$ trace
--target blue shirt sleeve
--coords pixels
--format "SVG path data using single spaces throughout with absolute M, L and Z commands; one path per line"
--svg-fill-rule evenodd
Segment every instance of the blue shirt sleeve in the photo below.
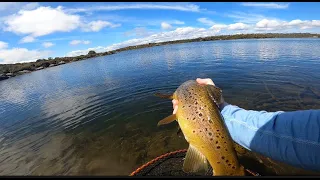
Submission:
M 305 110 L 285 112 L 283 111 L 272 112 L 260 111 L 246 110 L 230 104 L 225 104 L 221 111 L 223 118 L 233 140 L 244 147 L 250 150 L 275 160 L 277 160 L 296 167 L 308 170 L 319 171 L 320 169 L 320 110 Z

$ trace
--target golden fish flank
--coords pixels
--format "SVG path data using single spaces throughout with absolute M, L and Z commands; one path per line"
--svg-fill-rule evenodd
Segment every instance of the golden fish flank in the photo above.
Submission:
M 177 121 L 186 140 L 189 144 L 189 146 L 182 169 L 186 172 L 192 172 L 207 171 L 208 167 L 207 160 L 213 169 L 213 174 L 216 176 L 232 175 L 237 176 L 245 175 L 244 168 L 239 164 L 237 155 L 230 135 L 225 125 L 217 105 L 215 103 L 220 103 L 221 91 L 220 89 L 211 85 L 200 85 L 195 81 L 191 80 L 181 84 L 172 96 L 161 96 L 163 97 L 172 98 L 178 100 L 179 104 L 179 107 L 175 115 L 171 115 L 158 122 L 158 125 L 166 124 L 176 120 Z

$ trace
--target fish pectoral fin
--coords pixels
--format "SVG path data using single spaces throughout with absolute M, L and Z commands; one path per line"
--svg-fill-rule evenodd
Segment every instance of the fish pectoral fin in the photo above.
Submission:
M 204 171 L 202 172 L 207 172 L 208 170 L 208 162 L 205 156 L 194 147 L 190 144 L 183 164 L 183 171 L 187 173 L 193 172 L 191 173 L 199 172 Z
M 176 120 L 176 115 L 174 114 L 171 115 L 163 119 L 158 122 L 158 126 L 171 123 L 172 122 L 175 120 Z
M 171 99 L 172 101 L 173 97 L 173 94 L 167 94 L 159 93 L 155 93 L 154 95 L 161 98 L 167 99 Z
M 237 153 L 241 155 L 246 154 L 248 150 L 235 142 L 232 144 L 234 144 L 234 148 Z

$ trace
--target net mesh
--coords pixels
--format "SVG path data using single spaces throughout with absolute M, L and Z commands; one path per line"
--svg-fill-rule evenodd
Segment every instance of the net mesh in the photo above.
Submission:
M 182 170 L 184 158 L 186 154 L 186 150 L 181 150 L 174 152 L 168 153 L 157 158 L 145 164 L 132 173 L 131 176 L 212 176 L 213 174 L 212 168 L 209 164 L 209 168 L 207 172 L 203 174 L 198 173 L 186 173 Z M 246 173 L 247 176 L 255 176 L 254 172 L 247 170 Z

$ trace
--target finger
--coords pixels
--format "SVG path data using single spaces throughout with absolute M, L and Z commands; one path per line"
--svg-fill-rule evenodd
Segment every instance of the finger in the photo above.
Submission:
M 173 107 L 178 104 L 178 101 L 174 99 L 172 101 Z
M 175 114 L 177 110 L 178 106 L 178 101 L 174 99 L 172 101 L 174 112 L 173 110 L 173 114 Z
M 176 113 L 178 109 L 178 105 L 177 105 L 175 106 L 174 107 L 173 114 L 177 114 Z
M 202 79 L 201 78 L 197 78 L 196 80 L 199 84 L 208 85 L 215 85 L 211 79 L 210 78 L 206 78 Z

